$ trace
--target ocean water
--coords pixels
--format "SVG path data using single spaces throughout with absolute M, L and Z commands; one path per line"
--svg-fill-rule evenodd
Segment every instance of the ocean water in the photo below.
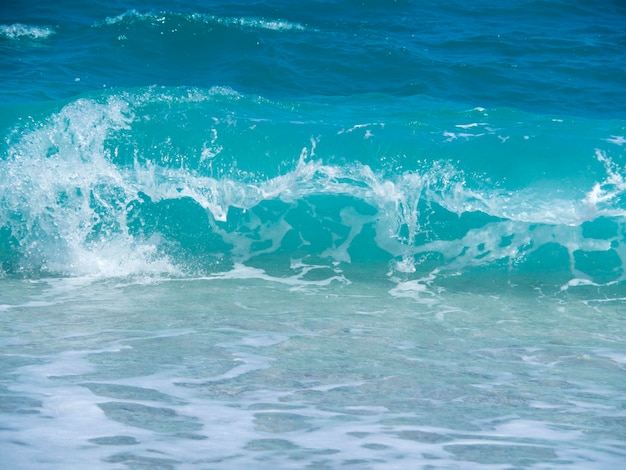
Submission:
M 616 469 L 626 460 L 626 4 L 619 0 L 515 0 L 504 4 L 483 0 L 206 1 L 97 1 L 93 2 L 11 3 L 0 7 L 0 460 L 6 469 L 409 469 Z

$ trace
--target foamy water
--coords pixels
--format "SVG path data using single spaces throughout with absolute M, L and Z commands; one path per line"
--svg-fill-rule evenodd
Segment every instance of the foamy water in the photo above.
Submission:
M 528 298 L 504 300 L 478 294 L 440 295 L 421 288 L 428 296 L 426 302 L 389 294 L 375 286 L 365 289 L 338 284 L 324 287 L 303 285 L 306 305 L 299 302 L 303 294 L 282 283 L 248 278 L 242 272 L 237 279 L 163 282 L 156 285 L 50 282 L 13 284 L 16 303 L 4 310 L 3 348 L 11 347 L 4 365 L 14 379 L 4 386 L 5 414 L 12 424 L 0 432 L 4 461 L 14 468 L 64 468 L 68 463 L 106 468 L 113 464 L 190 468 L 205 464 L 217 468 L 318 466 L 376 468 L 432 465 L 437 468 L 471 468 L 477 466 L 544 468 L 615 468 L 624 457 L 621 448 L 623 391 L 620 385 L 624 363 L 614 336 L 604 334 L 604 325 L 620 322 L 618 312 L 596 324 L 594 304 L 569 298 L 567 310 L 560 307 L 567 298 L 538 300 L 529 305 Z

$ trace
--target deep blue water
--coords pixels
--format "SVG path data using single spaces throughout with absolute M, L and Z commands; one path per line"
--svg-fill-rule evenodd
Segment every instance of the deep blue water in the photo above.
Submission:
M 2 103 L 72 99 L 81 93 L 99 91 L 104 87 L 131 88 L 149 85 L 209 87 L 218 85 L 231 87 L 244 94 L 259 95 L 269 99 L 306 100 L 315 97 L 344 97 L 374 93 L 398 97 L 428 97 L 463 106 L 519 109 L 540 114 L 560 114 L 598 118 L 624 118 L 624 69 L 626 41 L 622 26 L 626 12 L 623 2 L 611 0 L 599 7 L 595 2 L 533 1 L 517 0 L 501 6 L 492 2 L 375 1 L 309 2 L 305 5 L 277 1 L 267 2 L 94 2 L 87 7 L 80 2 L 58 2 L 55 6 L 17 2 L 2 8 L 2 21 L 6 28 L 18 23 L 46 29 L 51 35 L 43 38 L 3 33 Z
M 626 274 L 626 3 L 620 0 L 409 1 L 137 1 L 14 2 L 0 6 L 0 345 L 6 352 L 0 370 L 0 409 L 11 425 L 0 425 L 0 454 L 10 455 L 17 468 L 66 468 L 58 449 L 75 441 L 75 464 L 104 468 L 195 468 L 193 442 L 208 438 L 199 453 L 219 468 L 293 468 L 301 460 L 314 469 L 353 464 L 368 468 L 406 468 L 406 462 L 421 462 L 422 468 L 499 468 L 613 468 L 623 456 L 624 289 Z M 237 439 L 208 431 L 226 424 L 236 430 Z M 141 451 L 111 454 L 106 450 L 122 444 Z M 95 430 L 88 437 L 71 434 L 86 423 Z M 52 425 L 66 433 L 49 437 Z

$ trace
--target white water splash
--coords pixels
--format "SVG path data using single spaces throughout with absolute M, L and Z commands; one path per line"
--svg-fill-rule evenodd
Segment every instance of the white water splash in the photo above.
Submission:
M 7 25 L 0 25 L 0 37 L 5 37 L 12 40 L 19 39 L 35 39 L 33 40 L 46 39 L 55 33 L 54 29 L 50 27 L 44 26 L 29 25 L 18 23 Z

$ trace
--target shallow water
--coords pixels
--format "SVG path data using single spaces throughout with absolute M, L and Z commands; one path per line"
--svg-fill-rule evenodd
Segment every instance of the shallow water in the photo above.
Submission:
M 69 465 L 97 468 L 292 468 L 404 468 L 411 466 L 430 468 L 614 468 L 625 458 L 624 369 L 624 300 L 566 294 L 552 296 L 512 293 L 504 287 L 500 295 L 451 291 L 444 294 L 408 287 L 398 296 L 397 288 L 378 284 L 295 285 L 259 279 L 217 278 L 128 284 L 85 280 L 13 281 L 11 299 L 3 307 L 2 346 L 5 351 L 2 367 L 3 460 L 15 468 L 65 468 Z

